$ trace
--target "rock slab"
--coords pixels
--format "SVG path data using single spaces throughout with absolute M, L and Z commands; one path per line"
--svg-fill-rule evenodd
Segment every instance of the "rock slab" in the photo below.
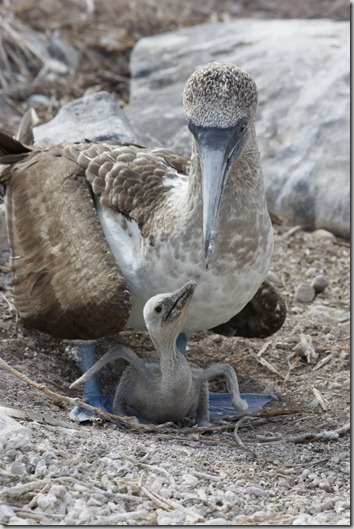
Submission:
M 139 138 L 130 125 L 124 113 L 116 103 L 113 97 L 107 91 L 101 91 L 80 98 L 72 101 L 61 108 L 56 116 L 50 122 L 34 127 L 33 132 L 35 145 L 42 147 L 59 143 L 82 142 L 86 140 L 97 141 L 116 140 L 135 143 L 139 142 Z
M 190 151 L 190 139 L 182 110 L 182 93 L 185 82 L 197 66 L 215 60 L 227 60 L 248 71 L 255 79 L 260 93 L 256 127 L 261 154 L 269 209 L 293 223 L 310 228 L 324 228 L 337 235 L 348 238 L 350 229 L 349 106 L 349 64 L 349 22 L 339 22 L 328 20 L 274 20 L 240 19 L 231 22 L 206 24 L 142 39 L 135 46 L 131 59 L 131 102 L 125 109 L 131 123 L 143 138 L 145 144 L 152 146 L 159 144 L 188 155 Z

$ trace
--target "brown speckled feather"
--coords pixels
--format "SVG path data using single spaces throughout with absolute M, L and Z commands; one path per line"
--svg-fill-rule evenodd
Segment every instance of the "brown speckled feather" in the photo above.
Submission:
M 0 158 L 1 162 L 9 162 L 11 157 L 15 164 L 3 167 L 0 179 L 8 184 L 6 196 L 8 233 L 11 251 L 10 263 L 12 275 L 15 304 L 23 321 L 35 328 L 61 338 L 84 339 L 93 339 L 118 333 L 124 327 L 130 312 L 130 295 L 125 282 L 105 240 L 94 206 L 90 191 L 84 179 L 84 171 L 78 164 L 64 156 L 62 147 L 54 147 L 38 152 L 22 148 L 18 142 L 4 141 L 1 133 L 0 140 L 2 151 L 12 153 Z
M 62 154 L 80 165 L 85 171 L 85 176 L 92 186 L 93 193 L 98 196 L 102 205 L 120 212 L 128 218 L 136 221 L 142 232 L 142 236 L 146 235 L 145 224 L 152 215 L 154 210 L 161 205 L 161 197 L 172 187 L 164 184 L 164 180 L 177 178 L 179 173 L 186 174 L 189 163 L 187 159 L 165 149 L 156 149 L 152 151 L 133 145 L 117 145 L 110 143 L 92 144 L 73 144 L 65 147 Z
M 227 336 L 238 336 L 248 338 L 265 338 L 277 332 L 282 326 L 286 317 L 286 306 L 285 302 L 274 287 L 268 281 L 264 281 L 251 301 L 235 316 L 227 322 L 212 329 L 215 333 Z

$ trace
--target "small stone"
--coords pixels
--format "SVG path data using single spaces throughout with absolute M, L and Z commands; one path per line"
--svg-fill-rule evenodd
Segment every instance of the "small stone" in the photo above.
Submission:
M 313 232 L 312 231 L 312 236 L 316 238 L 320 238 L 335 239 L 335 235 L 329 231 L 324 229 L 318 229 Z
M 35 474 L 38 477 L 44 477 L 47 473 L 48 472 L 47 465 L 45 459 L 40 459 L 36 465 Z
M 319 487 L 327 492 L 331 492 L 332 490 L 331 484 L 330 484 L 328 480 L 324 480 L 319 483 Z
M 185 519 L 185 514 L 181 511 L 175 510 L 171 512 L 167 512 L 158 510 L 157 513 L 157 524 L 160 525 L 182 525 Z
M 27 100 L 28 105 L 33 106 L 31 107 L 44 106 L 49 106 L 50 102 L 50 98 L 44 95 L 40 94 L 32 94 Z
M 267 280 L 274 284 L 276 286 L 280 286 L 278 287 L 284 286 L 284 285 L 283 281 L 274 273 L 275 272 L 269 271 L 267 275 Z
M 309 480 L 313 481 L 314 480 L 317 478 L 317 474 L 315 473 L 310 473 L 308 476 Z
M 51 508 L 54 504 L 56 499 L 53 495 L 45 494 L 41 493 L 43 492 L 39 492 L 36 499 L 37 505 L 40 509 L 44 511 L 49 508 Z
M 24 464 L 17 461 L 15 461 L 11 464 L 10 468 L 10 472 L 14 475 L 24 475 L 26 472 L 26 468 Z
M 135 446 L 136 454 L 136 455 L 141 457 L 145 455 L 147 452 L 147 450 L 145 446 L 141 443 L 137 443 L 136 448 Z
M 315 276 L 311 282 L 311 285 L 312 287 L 315 291 L 317 293 L 323 292 L 328 285 L 328 281 L 327 280 L 322 274 L 319 274 Z
M 264 511 L 257 511 L 251 515 L 252 521 L 258 522 L 262 521 L 267 517 L 267 513 Z
M 330 499 L 326 501 L 325 502 L 316 504 L 312 504 L 310 508 L 309 506 L 309 511 L 311 514 L 320 513 L 324 511 L 331 510 L 334 506 L 334 500 Z
M 7 524 L 10 518 L 14 516 L 15 516 L 15 514 L 12 508 L 9 506 L 2 504 L 4 505 L 0 505 L 0 523 L 3 524 Z
M 198 479 L 197 477 L 190 474 L 185 474 L 182 476 L 183 484 L 184 486 L 189 487 L 194 487 L 198 481 Z
M 292 522 L 292 525 L 308 525 L 310 524 L 311 516 L 307 513 L 301 513 L 300 515 L 295 518 Z
M 236 501 L 236 495 L 231 491 L 227 490 L 226 492 L 225 490 L 224 499 L 226 504 L 234 505 Z
M 11 517 L 8 522 L 8 525 L 16 526 L 27 525 L 32 525 L 33 523 L 33 521 L 31 520 L 18 517 L 16 515 L 12 517 Z
M 269 492 L 266 490 L 261 489 L 254 487 L 248 487 L 246 490 L 247 493 L 256 497 L 260 497 L 269 496 Z
M 350 505 L 348 501 L 344 501 L 340 500 L 338 501 L 336 501 L 334 508 L 335 508 L 335 512 L 338 514 L 340 514 L 350 509 Z
M 230 522 L 223 518 L 213 518 L 215 519 L 210 519 L 205 522 L 204 525 L 230 525 Z
M 65 486 L 58 484 L 56 484 L 51 486 L 50 493 L 54 494 L 57 498 L 59 498 L 63 499 L 67 493 L 67 490 Z
M 317 269 L 313 267 L 312 267 L 307 270 L 306 275 L 308 277 L 312 277 L 316 275 L 317 273 Z
M 295 296 L 297 301 L 301 302 L 302 303 L 309 303 L 314 300 L 316 293 L 313 287 L 310 285 L 306 283 L 301 283 L 297 288 Z

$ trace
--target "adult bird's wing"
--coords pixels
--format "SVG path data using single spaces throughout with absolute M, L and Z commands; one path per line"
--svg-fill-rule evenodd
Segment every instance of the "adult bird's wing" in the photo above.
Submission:
M 133 220 L 138 224 L 143 237 L 149 233 L 148 222 L 153 216 L 155 210 L 161 208 L 162 197 L 171 189 L 173 180 L 186 178 L 189 161 L 185 158 L 165 149 L 148 149 L 132 144 L 127 145 L 105 142 L 106 143 L 71 144 L 64 148 L 64 155 L 79 165 L 85 170 L 85 176 L 92 187 L 92 191 L 103 207 L 120 213 L 129 220 Z
M 284 300 L 278 292 L 270 282 L 265 280 L 254 296 L 242 310 L 227 322 L 211 329 L 213 332 L 227 336 L 238 336 L 248 338 L 265 338 L 277 332 L 282 326 L 286 317 L 286 305 Z
M 85 170 L 77 163 L 63 155 L 64 146 L 56 146 L 41 150 L 31 150 L 1 131 L 0 136 L 0 164 L 0 181 L 6 185 L 6 206 L 8 235 L 11 253 L 10 264 L 15 304 L 23 321 L 32 327 L 60 338 L 75 339 L 94 339 L 118 333 L 124 327 L 130 312 L 130 296 L 125 280 L 122 276 L 105 239 L 85 177 Z

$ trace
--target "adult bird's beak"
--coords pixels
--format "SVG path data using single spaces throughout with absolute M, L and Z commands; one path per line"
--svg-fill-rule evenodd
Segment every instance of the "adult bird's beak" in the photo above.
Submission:
M 239 155 L 242 149 L 244 136 L 237 126 L 226 128 L 204 127 L 196 126 L 190 122 L 189 127 L 196 140 L 202 173 L 203 215 L 203 228 L 204 256 L 207 269 L 213 252 L 214 240 L 217 230 L 217 223 L 221 200 L 231 165 Z

